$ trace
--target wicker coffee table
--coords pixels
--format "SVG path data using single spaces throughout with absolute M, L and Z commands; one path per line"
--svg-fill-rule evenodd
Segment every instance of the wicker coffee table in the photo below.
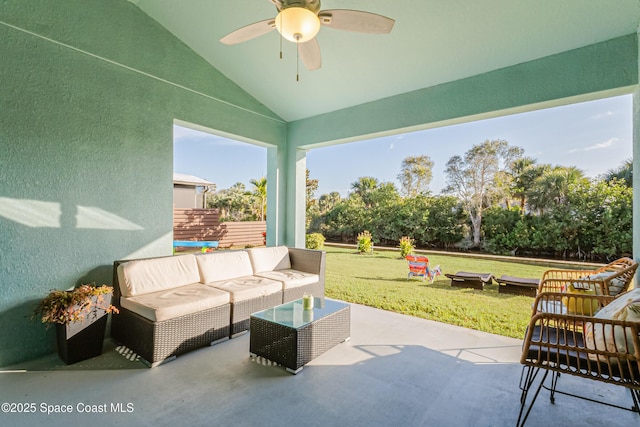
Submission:
M 250 357 L 262 357 L 285 367 L 290 373 L 297 374 L 310 361 L 340 343 L 346 341 L 350 338 L 350 305 L 341 302 L 320 298 L 315 298 L 313 309 L 307 310 L 303 309 L 302 299 L 297 300 L 252 314 L 250 318 Z

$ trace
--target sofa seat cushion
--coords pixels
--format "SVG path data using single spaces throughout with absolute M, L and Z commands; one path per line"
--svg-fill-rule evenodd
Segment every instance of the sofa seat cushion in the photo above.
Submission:
M 282 283 L 267 278 L 255 276 L 246 276 L 238 278 L 208 283 L 207 282 L 206 286 L 222 290 L 230 294 L 230 301 L 233 303 L 261 297 L 282 291 Z
M 197 263 L 201 278 L 201 283 L 208 283 L 226 280 L 253 275 L 253 270 L 249 255 L 246 251 L 222 251 L 195 256 Z
M 308 273 L 292 269 L 285 269 L 281 270 L 277 270 L 268 272 L 263 272 L 256 275 L 259 276 L 278 281 L 283 282 L 283 289 L 287 289 L 314 284 L 320 281 L 319 275 L 311 273 Z
M 121 297 L 120 301 L 121 306 L 146 318 L 153 321 L 162 321 L 171 319 L 209 309 L 215 307 L 221 306 L 230 302 L 230 296 L 228 293 L 218 289 L 205 286 L 199 283 L 192 284 L 171 289 L 129 297 Z
M 122 296 L 128 297 L 161 291 L 179 287 L 199 282 L 200 277 L 195 257 L 192 253 L 187 255 L 172 256 L 157 258 L 138 260 L 123 263 L 118 266 L 117 270 L 119 286 Z
M 276 247 L 271 247 L 253 248 L 247 249 L 253 269 L 253 274 L 276 270 L 287 269 L 291 268 L 288 248 L 285 246 L 278 246 Z

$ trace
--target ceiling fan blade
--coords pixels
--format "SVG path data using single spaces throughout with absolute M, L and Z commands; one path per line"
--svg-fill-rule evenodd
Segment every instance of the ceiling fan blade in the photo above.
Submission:
M 311 71 L 321 68 L 321 54 L 319 44 L 316 37 L 304 43 L 299 43 L 298 45 L 299 55 L 307 69 Z
M 231 45 L 247 41 L 265 34 L 275 29 L 275 19 L 272 18 L 251 24 L 236 30 L 228 34 L 219 40 L 224 44 Z
M 395 22 L 395 20 L 384 16 L 368 12 L 344 9 L 334 9 L 332 10 L 324 10 L 319 13 L 319 17 L 322 24 L 328 27 L 342 30 L 372 34 L 385 34 L 391 32 Z
M 267 0 L 271 3 L 275 5 L 278 11 L 280 11 L 281 10 L 283 5 L 282 0 Z

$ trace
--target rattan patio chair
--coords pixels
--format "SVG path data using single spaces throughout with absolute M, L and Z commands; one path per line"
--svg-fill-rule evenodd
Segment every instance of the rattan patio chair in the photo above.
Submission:
M 612 295 L 614 296 L 627 291 L 631 284 L 635 273 L 638 267 L 638 263 L 629 258 L 621 258 L 609 264 L 594 270 L 572 270 L 552 269 L 545 271 L 540 281 L 538 293 L 545 292 L 561 292 L 566 290 L 570 284 L 579 284 L 593 289 L 598 293 L 604 295 Z
M 622 294 L 617 298 L 601 295 L 570 295 L 558 293 L 540 293 L 536 298 L 533 314 L 526 332 L 521 359 L 523 366 L 520 382 L 521 396 L 521 406 L 517 426 L 524 426 L 539 393 L 543 387 L 550 391 L 550 401 L 555 404 L 555 394 L 568 395 L 586 400 L 640 413 L 640 313 L 634 321 L 567 314 L 548 312 L 536 308 L 557 307 L 570 303 L 577 304 L 579 299 L 583 303 L 596 305 L 600 308 L 612 304 L 609 308 L 632 301 L 636 304 L 640 301 L 640 292 L 634 292 L 632 298 L 626 298 L 632 293 Z M 632 402 L 631 407 L 625 407 L 603 401 L 558 390 L 559 374 L 566 374 L 625 387 L 630 391 Z M 550 384 L 544 383 L 551 372 Z M 534 388 L 535 381 L 539 379 L 539 384 Z

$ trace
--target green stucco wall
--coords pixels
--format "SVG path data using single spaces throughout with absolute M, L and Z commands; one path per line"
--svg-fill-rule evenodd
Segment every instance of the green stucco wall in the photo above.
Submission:
M 403 132 L 447 125 L 537 109 L 623 93 L 630 93 L 638 82 L 638 34 L 631 34 L 626 36 L 460 80 L 403 94 L 337 111 L 289 123 L 287 139 L 291 145 L 309 148 L 345 141 L 367 138 L 376 135 Z
M 29 1 L 0 1 L 0 219 L 0 367 L 55 351 L 53 332 L 29 317 L 35 303 L 53 288 L 67 289 L 81 282 L 111 283 L 112 261 L 127 257 L 171 254 L 172 226 L 173 119 L 178 119 L 267 144 L 280 145 L 285 142 L 286 123 L 222 75 L 127 0 Z

